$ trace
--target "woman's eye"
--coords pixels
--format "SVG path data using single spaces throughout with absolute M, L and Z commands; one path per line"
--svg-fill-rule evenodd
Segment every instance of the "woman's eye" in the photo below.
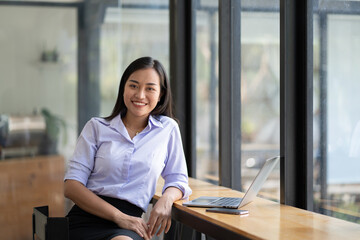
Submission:
M 132 84 L 130 84 L 129 87 L 132 88 L 136 88 L 136 85 Z

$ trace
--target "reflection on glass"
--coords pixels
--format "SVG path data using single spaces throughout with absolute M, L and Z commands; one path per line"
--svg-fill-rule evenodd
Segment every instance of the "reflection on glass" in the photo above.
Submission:
M 360 66 L 360 47 L 358 43 L 360 34 L 360 15 L 353 13 L 354 9 L 345 4 L 341 10 L 337 7 L 336 11 L 347 11 L 349 15 L 337 14 L 328 14 L 326 9 L 320 7 L 314 18 L 314 149 L 314 210 L 327 215 L 334 216 L 349 221 L 360 223 L 360 156 L 359 152 L 360 146 L 360 104 L 360 97 L 358 93 L 360 88 Z
M 62 185 L 64 173 L 64 163 L 72 154 L 77 137 L 77 72 L 77 43 L 78 39 L 77 26 L 77 13 L 76 8 L 68 7 L 53 7 L 37 6 L 36 2 L 30 7 L 25 4 L 7 6 L 3 0 L 0 9 L 0 141 L 0 229 L 1 239 L 28 239 L 32 228 L 31 217 L 32 209 L 37 206 L 48 205 L 51 210 L 51 216 L 64 216 L 65 204 Z
M 104 22 L 101 26 L 101 36 L 100 45 L 101 51 L 100 70 L 101 105 L 100 116 L 108 116 L 111 112 L 116 100 L 120 78 L 127 65 L 134 60 L 143 56 L 150 56 L 164 64 L 165 69 L 169 74 L 169 16 L 168 1 L 145 1 L 142 3 L 135 3 L 131 1 L 123 1 L 116 7 L 108 7 L 105 12 Z
M 196 118 L 197 130 L 196 134 L 197 158 L 197 165 L 196 174 L 197 178 L 209 181 L 214 183 L 218 182 L 219 175 L 218 170 L 218 119 L 218 111 L 219 107 L 218 94 L 218 7 L 216 1 L 209 1 L 199 4 L 196 14 L 196 77 L 197 81 L 196 92 Z
M 245 191 L 266 159 L 279 154 L 279 139 L 280 135 L 279 118 L 279 79 L 280 65 L 279 31 L 280 27 L 278 10 L 270 12 L 266 11 L 246 12 L 241 12 L 241 46 L 242 98 L 238 100 L 242 102 L 242 151 L 242 182 Z M 218 159 L 218 133 L 219 129 L 218 125 L 219 113 L 218 86 L 218 6 L 216 1 L 209 2 L 201 1 L 196 12 L 196 48 L 197 110 L 197 177 L 217 184 L 219 178 Z M 261 194 L 269 198 L 277 200 L 280 198 L 279 189 L 279 166 L 273 172 L 263 187 Z M 279 6 L 273 6 L 275 10 Z
M 248 12 L 241 12 L 241 106 L 242 112 L 241 117 L 242 127 L 242 152 L 241 156 L 242 180 L 243 190 L 247 189 L 266 159 L 278 155 L 280 151 L 280 106 L 279 102 L 280 98 L 280 49 L 279 44 L 280 28 L 279 13 L 275 11 L 271 12 Z M 280 180 L 279 166 L 277 166 L 271 174 L 260 192 L 264 197 L 275 200 L 280 200 Z M 262 6 L 258 6 L 260 10 Z
M 46 155 L 61 154 L 67 158 L 71 153 L 76 140 L 77 132 L 77 54 L 76 9 L 68 8 L 44 7 L 9 6 L 0 6 L 0 44 L 1 48 L 0 61 L 0 97 L 0 159 L 8 159 Z

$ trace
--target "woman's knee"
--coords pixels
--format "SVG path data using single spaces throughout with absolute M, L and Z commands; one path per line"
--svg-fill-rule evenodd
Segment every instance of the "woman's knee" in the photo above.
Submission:
M 127 236 L 117 236 L 111 239 L 112 240 L 132 240 L 132 238 Z

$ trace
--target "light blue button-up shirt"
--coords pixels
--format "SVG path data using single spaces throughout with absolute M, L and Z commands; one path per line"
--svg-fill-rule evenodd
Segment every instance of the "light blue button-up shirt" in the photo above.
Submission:
M 112 197 L 125 200 L 141 208 L 145 211 L 156 190 L 156 184 L 160 175 L 165 179 L 164 192 L 166 188 L 173 186 L 181 190 L 183 194 L 183 199 L 188 197 L 192 193 L 188 185 L 188 178 L 186 165 L 180 133 L 178 125 L 173 119 L 165 116 L 150 116 L 147 127 L 140 133 L 131 139 L 119 115 L 109 122 L 101 118 L 93 118 L 87 122 L 78 139 L 73 156 L 69 159 L 68 168 L 64 179 L 71 179 L 79 181 L 95 194 Z

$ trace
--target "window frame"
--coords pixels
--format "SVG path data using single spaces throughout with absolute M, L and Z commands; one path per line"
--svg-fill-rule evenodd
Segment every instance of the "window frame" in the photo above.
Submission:
M 280 199 L 281 203 L 309 210 L 313 210 L 313 112 L 313 15 L 313 7 L 312 0 L 300 1 L 280 0 L 280 154 L 281 158 L 280 171 Z
M 300 1 L 280 0 L 280 109 L 280 145 L 281 165 L 280 180 L 281 202 L 290 205 L 311 210 L 313 201 L 312 180 L 312 88 L 312 0 Z M 240 96 L 241 88 L 240 76 L 241 68 L 232 66 L 241 66 L 241 48 L 239 44 L 241 37 L 240 25 L 242 8 L 240 0 L 219 0 L 219 140 L 219 181 L 221 185 L 235 189 L 241 190 L 241 171 L 235 173 L 235 169 L 241 169 L 241 151 L 238 151 L 241 141 L 241 104 L 238 100 Z M 183 117 L 186 123 L 182 130 L 184 135 L 185 156 L 192 156 L 188 160 L 189 175 L 195 178 L 196 160 L 196 146 L 193 141 L 195 134 L 196 119 L 194 90 L 196 82 L 195 76 L 195 60 L 194 52 L 185 52 L 190 49 L 194 51 L 195 43 L 194 39 L 195 15 L 193 11 L 197 6 L 196 1 L 192 0 L 188 4 L 170 0 L 170 21 L 182 21 L 182 27 L 178 27 L 171 24 L 170 48 L 171 62 L 175 61 L 171 73 L 173 88 L 178 89 L 184 88 L 181 77 L 192 76 L 191 81 L 187 83 L 191 93 L 190 103 L 182 104 L 178 96 L 175 100 L 176 109 L 180 112 L 185 112 L 188 117 Z M 184 19 L 188 18 L 190 13 L 190 26 L 186 25 L 190 30 L 186 31 L 182 28 L 186 24 Z M 179 96 L 187 96 L 183 90 L 173 94 Z M 182 69 L 183 76 L 175 71 Z M 278 9 L 266 9 L 266 11 L 277 11 Z M 179 40 L 173 36 L 184 36 Z M 178 46 L 180 41 L 188 41 Z M 294 41 L 294 36 L 298 36 L 297 41 Z M 255 10 L 245 6 L 244 9 Z M 191 67 L 185 64 L 191 62 Z M 297 25 L 302 25 L 301 29 Z

